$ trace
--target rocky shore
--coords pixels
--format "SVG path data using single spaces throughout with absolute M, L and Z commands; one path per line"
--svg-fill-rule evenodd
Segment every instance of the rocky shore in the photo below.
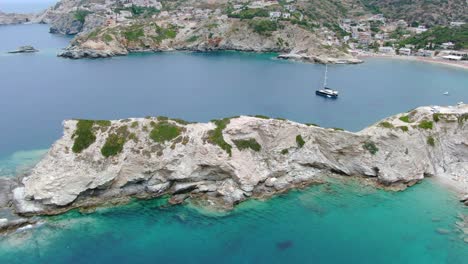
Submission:
M 317 63 L 358 63 L 363 62 L 351 56 L 345 51 L 333 46 L 328 46 L 325 41 L 315 34 L 289 22 L 279 22 L 281 29 L 263 33 L 256 32 L 254 28 L 247 22 L 238 19 L 224 18 L 220 19 L 208 19 L 201 21 L 196 21 L 156 19 L 149 22 L 99 27 L 89 32 L 78 35 L 64 51 L 60 52 L 58 56 L 75 59 L 84 58 L 104 58 L 125 55 L 132 52 L 151 52 L 172 51 L 176 50 L 201 52 L 218 51 L 270 52 L 283 53 L 280 58 L 306 61 Z
M 331 177 L 358 177 L 378 187 L 394 190 L 402 190 L 427 177 L 436 177 L 449 182 L 462 194 L 468 195 L 468 104 L 450 107 L 421 107 L 409 112 L 392 116 L 357 133 L 324 128 L 260 116 L 255 117 L 245 116 L 216 120 L 209 123 L 189 123 L 182 120 L 159 117 L 136 118 L 112 121 L 68 120 L 64 122 L 64 134 L 28 175 L 17 182 L 3 179 L 0 199 L 2 212 L 9 211 L 9 217 L 0 217 L 0 229 L 4 230 L 34 222 L 30 216 L 59 214 L 74 208 L 90 208 L 111 203 L 125 203 L 134 197 L 144 199 L 170 195 L 172 204 L 182 203 L 186 199 L 195 199 L 216 208 L 228 209 L 249 198 L 265 198 L 294 188 L 325 182 Z
M 23 14 L 9 13 L 5 13 L 0 11 L 0 25 L 7 25 L 22 24 L 27 23 L 35 21 L 34 20 L 35 15 L 33 14 Z

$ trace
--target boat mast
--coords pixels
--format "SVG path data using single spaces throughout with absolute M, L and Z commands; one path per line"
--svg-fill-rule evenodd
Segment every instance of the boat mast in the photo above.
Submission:
M 324 79 L 323 88 L 325 88 L 327 84 L 327 78 L 328 68 L 328 64 L 326 64 L 325 74 Z

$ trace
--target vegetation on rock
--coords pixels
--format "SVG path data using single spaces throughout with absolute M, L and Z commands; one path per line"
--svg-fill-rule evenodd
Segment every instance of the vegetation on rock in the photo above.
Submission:
M 423 129 L 427 129 L 429 130 L 433 128 L 433 122 L 431 121 L 424 120 L 420 122 L 418 126 L 418 127 Z
M 427 144 L 433 147 L 435 146 L 435 140 L 432 136 L 428 136 L 427 140 Z
M 73 153 L 79 153 L 83 151 L 83 150 L 87 148 L 96 141 L 96 137 L 94 134 L 92 129 L 94 124 L 94 121 L 90 120 L 79 120 L 77 123 L 77 128 L 74 134 L 73 133 L 74 143 L 72 149 Z
M 267 19 L 256 19 L 249 22 L 249 26 L 251 27 L 253 31 L 261 35 L 268 36 L 270 36 L 272 32 L 276 31 L 278 28 L 278 22 Z
M 158 123 L 153 125 L 153 129 L 150 133 L 150 138 L 156 142 L 160 143 L 164 143 L 164 142 L 173 140 L 181 134 L 181 128 L 175 125 L 171 124 L 167 122 L 160 122 Z
M 379 150 L 375 144 L 375 143 L 371 141 L 368 141 L 363 144 L 363 148 L 367 150 L 368 151 L 373 155 L 375 155 L 378 151 Z
M 296 142 L 298 147 L 301 148 L 305 145 L 305 142 L 301 135 L 297 135 L 296 138 Z
M 394 128 L 394 126 L 390 123 L 386 121 L 384 121 L 380 123 L 379 126 L 386 128 Z
M 212 144 L 218 145 L 221 149 L 225 150 L 229 155 L 230 156 L 232 156 L 232 146 L 225 141 L 223 135 L 223 131 L 227 126 L 230 122 L 230 118 L 223 118 L 225 119 L 217 120 L 213 120 L 212 122 L 216 125 L 215 129 L 208 132 L 208 142 Z
M 249 138 L 251 139 L 233 140 L 233 141 L 236 146 L 239 150 L 252 149 L 252 150 L 257 152 L 261 150 L 261 145 L 253 138 Z
M 404 115 L 406 116 L 402 116 L 398 119 L 400 120 L 407 123 L 411 123 L 410 119 L 408 115 Z

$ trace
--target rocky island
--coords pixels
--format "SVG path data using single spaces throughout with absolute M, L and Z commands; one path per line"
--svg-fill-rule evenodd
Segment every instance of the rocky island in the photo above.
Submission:
M 11 54 L 20 53 L 34 53 L 39 51 L 33 47 L 34 46 L 22 46 L 15 50 L 11 51 L 7 52 Z
M 172 203 L 180 203 L 189 198 L 214 208 L 229 209 L 248 198 L 265 198 L 294 188 L 326 182 L 331 177 L 359 177 L 367 184 L 393 190 L 401 190 L 422 180 L 426 177 L 434 177 L 455 188 L 461 193 L 468 194 L 468 104 L 449 107 L 423 107 L 387 118 L 357 133 L 297 123 L 282 119 L 274 119 L 262 116 L 243 116 L 214 120 L 209 123 L 190 123 L 182 120 L 163 117 L 134 118 L 114 121 L 68 120 L 64 122 L 64 134 L 27 176 L 17 181 L 3 182 L 0 206 L 24 217 L 59 214 L 74 208 L 90 208 L 111 203 L 126 203 L 133 197 L 144 199 L 170 195 Z M 3 222 L 3 228 L 16 226 L 19 220 L 10 221 L 7 216 Z

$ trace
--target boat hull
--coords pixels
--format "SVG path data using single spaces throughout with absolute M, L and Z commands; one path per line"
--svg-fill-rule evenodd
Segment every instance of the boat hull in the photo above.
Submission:
M 338 95 L 334 94 L 334 95 L 322 92 L 318 90 L 316 91 L 316 95 L 317 95 L 328 98 L 333 99 L 337 99 L 338 97 Z

